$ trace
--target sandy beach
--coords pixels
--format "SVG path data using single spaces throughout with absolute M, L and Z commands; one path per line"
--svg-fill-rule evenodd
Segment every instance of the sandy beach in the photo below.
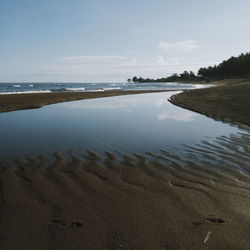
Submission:
M 56 154 L 53 162 L 43 155 L 36 159 L 17 159 L 14 163 L 6 159 L 1 161 L 0 224 L 0 249 L 149 249 L 225 249 L 229 250 L 241 249 L 248 250 L 250 243 L 249 235 L 250 215 L 249 136 L 245 136 L 240 140 L 229 138 L 221 138 L 221 146 L 216 148 L 216 153 L 209 143 L 205 143 L 197 148 L 187 147 L 188 152 L 195 157 L 195 152 L 204 156 L 204 164 L 198 164 L 195 160 L 184 161 L 177 155 L 171 154 L 165 151 L 161 157 L 152 154 L 147 157 L 141 155 L 125 156 L 117 159 L 115 155 L 109 153 L 103 158 L 92 152 L 81 156 L 71 155 L 72 160 L 67 160 L 64 156 Z M 221 157 L 218 165 L 219 170 L 205 163 L 213 156 Z M 241 161 L 241 172 L 234 167 L 233 162 Z M 240 151 L 231 145 L 241 145 L 245 149 Z
M 171 90 L 135 90 L 131 91 L 115 90 L 110 91 L 92 92 L 72 92 L 50 93 L 43 93 L 21 94 L 16 94 L 0 95 L 0 112 L 6 112 L 20 110 L 29 109 L 40 108 L 46 105 L 58 103 L 63 102 L 79 100 L 98 98 L 125 95 L 139 94 L 146 93 L 166 92 Z
M 185 146 L 190 159 L 184 159 L 179 155 L 164 151 L 159 156 L 149 152 L 145 155 L 128 155 L 118 156 L 107 152 L 104 158 L 93 152 L 82 155 L 71 154 L 71 159 L 57 153 L 53 161 L 44 154 L 37 158 L 31 158 L 3 159 L 0 163 L 0 249 L 99 249 L 144 249 L 148 250 L 157 249 L 163 250 L 192 249 L 237 249 L 248 250 L 250 245 L 249 235 L 250 221 L 250 178 L 249 137 L 246 133 L 242 138 L 219 138 L 220 146 L 215 147 L 208 142 L 203 142 L 198 147 Z M 28 108 L 34 108 L 53 103 L 99 97 L 142 93 L 142 91 L 112 91 L 96 93 L 75 93 L 16 95 L 1 96 L 1 112 Z M 197 161 L 199 156 L 203 157 L 202 164 Z M 234 164 L 240 164 L 241 168 L 235 168 Z M 147 93 L 156 91 L 143 91 Z M 194 94 L 204 90 L 198 90 Z M 192 91 L 181 94 L 188 94 Z
M 217 86 L 212 88 L 193 90 L 195 91 L 186 91 L 180 94 L 172 96 L 170 101 L 174 104 L 179 106 L 202 114 L 212 118 L 216 120 L 220 120 L 229 123 L 237 124 L 241 126 L 249 129 L 250 125 L 250 114 L 249 110 L 250 104 L 250 80 L 243 80 L 239 81 L 235 80 L 236 81 L 226 81 L 221 84 L 217 84 Z

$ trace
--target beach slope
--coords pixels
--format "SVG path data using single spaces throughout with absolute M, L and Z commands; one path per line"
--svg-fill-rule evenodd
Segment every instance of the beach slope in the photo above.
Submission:
M 229 85 L 212 87 L 212 88 L 201 89 L 188 91 L 172 96 L 170 101 L 174 104 L 187 109 L 200 113 L 217 120 L 221 120 L 225 122 L 234 123 L 250 126 L 250 80 L 237 84 Z

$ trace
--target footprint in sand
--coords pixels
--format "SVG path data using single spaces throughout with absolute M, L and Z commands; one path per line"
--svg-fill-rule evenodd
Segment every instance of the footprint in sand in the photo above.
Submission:
M 220 224 L 225 223 L 225 220 L 222 218 L 214 217 L 213 215 L 209 215 L 208 217 L 203 220 L 190 223 L 194 226 L 198 226 L 203 224 L 207 222 L 211 223 Z
M 210 222 L 218 224 L 225 223 L 225 220 L 223 218 L 211 217 L 211 216 L 205 219 L 206 222 Z
M 53 224 L 54 224 L 65 227 L 70 228 L 76 228 L 84 226 L 82 225 L 84 224 L 78 221 L 68 221 L 68 222 L 58 219 L 53 219 L 49 221 Z

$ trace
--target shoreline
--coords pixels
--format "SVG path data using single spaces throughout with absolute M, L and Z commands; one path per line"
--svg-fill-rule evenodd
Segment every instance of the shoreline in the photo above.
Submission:
M 0 113 L 7 112 L 40 108 L 44 106 L 64 102 L 100 98 L 127 95 L 165 92 L 182 91 L 184 92 L 174 95 L 172 95 L 168 101 L 175 105 L 188 110 L 199 113 L 215 120 L 234 125 L 244 129 L 250 129 L 250 115 L 247 109 L 250 105 L 249 97 L 250 95 L 250 80 L 244 79 L 240 79 L 226 80 L 210 83 L 215 85 L 212 87 L 203 89 L 187 90 L 180 89 L 176 90 L 127 90 L 113 90 L 101 92 L 73 92 L 51 93 L 34 93 L 16 94 L 0 95 Z M 245 94 L 239 98 L 239 92 Z
M 98 98 L 118 96 L 125 95 L 142 94 L 151 93 L 165 92 L 174 91 L 180 91 L 178 90 L 171 90 L 135 90 L 129 91 L 119 90 L 115 90 L 100 92 L 73 92 L 51 93 L 42 93 L 16 94 L 0 95 L 0 113 L 4 112 L 8 112 L 22 110 L 40 108 L 47 105 L 59 103 L 64 102 L 82 100 Z
M 213 119 L 234 125 L 244 129 L 250 129 L 250 114 L 249 110 L 250 104 L 250 81 L 243 81 L 245 82 L 234 83 L 229 85 L 225 84 L 209 88 L 186 91 L 179 94 L 174 95 L 168 100 L 173 104 L 180 107 L 199 113 Z

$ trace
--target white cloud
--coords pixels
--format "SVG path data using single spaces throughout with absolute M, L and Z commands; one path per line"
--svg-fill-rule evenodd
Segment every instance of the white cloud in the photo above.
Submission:
M 160 55 L 158 55 L 156 62 L 159 65 L 173 66 L 180 65 L 181 63 L 180 59 L 174 58 L 167 59 Z
M 159 44 L 159 48 L 165 51 L 176 51 L 185 52 L 197 49 L 198 47 L 199 49 L 199 45 L 197 41 L 189 40 L 185 40 L 187 41 L 180 41 L 172 43 L 161 41 Z

